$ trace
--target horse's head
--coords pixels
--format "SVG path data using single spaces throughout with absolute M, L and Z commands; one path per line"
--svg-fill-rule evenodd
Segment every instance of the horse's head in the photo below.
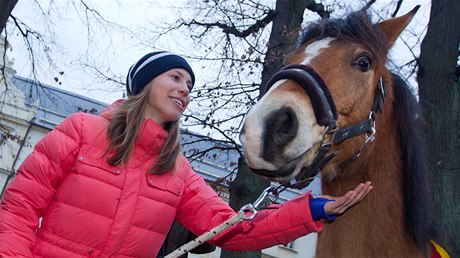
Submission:
M 359 155 L 365 145 L 373 140 L 376 114 L 384 108 L 385 86 L 391 83 L 391 75 L 385 66 L 388 50 L 415 14 L 417 8 L 405 15 L 373 25 L 364 11 L 351 14 L 345 20 L 324 20 L 317 24 L 309 27 L 302 38 L 300 47 L 286 57 L 284 68 L 273 77 L 267 85 L 267 90 L 261 99 L 247 114 L 240 137 L 249 167 L 256 173 L 270 178 L 275 181 L 284 182 L 294 178 L 300 181 L 322 169 L 329 160 L 328 166 L 334 167 L 347 162 Z

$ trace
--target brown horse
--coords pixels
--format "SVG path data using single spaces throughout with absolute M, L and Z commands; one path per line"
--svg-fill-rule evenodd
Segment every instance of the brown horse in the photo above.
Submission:
M 322 190 L 325 195 L 341 196 L 361 182 L 372 181 L 374 189 L 364 200 L 331 222 L 325 222 L 318 239 L 316 257 L 427 257 L 430 253 L 429 242 L 434 232 L 430 215 L 426 160 L 424 151 L 422 119 L 416 98 L 401 78 L 390 73 L 386 67 L 388 51 L 417 11 L 418 7 L 403 16 L 373 24 L 365 11 L 354 12 L 344 19 L 322 21 L 309 27 L 300 40 L 301 45 L 284 59 L 286 66 L 272 78 L 263 97 L 247 114 L 240 137 L 249 166 L 254 172 L 292 187 L 301 188 L 308 184 L 309 178 L 321 171 Z

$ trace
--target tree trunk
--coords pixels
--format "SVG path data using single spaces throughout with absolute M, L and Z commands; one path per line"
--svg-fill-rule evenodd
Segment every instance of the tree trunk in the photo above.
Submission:
M 2 0 L 2 2 L 0 5 L 0 34 L 5 29 L 6 23 L 8 19 L 18 0 Z
M 460 1 L 441 0 L 432 2 L 431 13 L 427 33 L 421 45 L 421 51 L 419 62 L 418 80 L 420 101 L 422 105 L 426 121 L 426 132 L 429 151 L 429 160 L 433 205 L 433 213 L 439 228 L 440 245 L 444 245 L 451 257 L 460 257 L 460 241 L 457 240 L 460 227 L 460 204 L 458 200 L 460 196 L 460 187 L 457 182 L 460 171 L 460 85 L 456 71 L 458 64 L 460 36 L 460 24 L 459 20 L 460 6 Z
M 301 27 L 304 12 L 307 6 L 314 1 L 298 0 L 276 0 L 276 16 L 273 21 L 271 32 L 268 43 L 268 49 L 265 56 L 260 89 L 261 94 L 265 90 L 266 84 L 273 74 L 280 70 L 282 68 L 284 59 L 288 53 L 295 49 Z

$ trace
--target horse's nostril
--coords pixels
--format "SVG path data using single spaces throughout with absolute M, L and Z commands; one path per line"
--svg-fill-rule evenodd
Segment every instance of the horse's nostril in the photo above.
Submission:
M 285 106 L 271 113 L 265 122 L 265 130 L 263 138 L 263 154 L 264 159 L 268 160 L 272 160 L 277 156 L 281 155 L 283 149 L 290 141 L 294 139 L 297 133 L 298 129 L 298 121 L 297 116 L 293 109 Z
M 284 107 L 274 113 L 272 117 L 267 121 L 267 126 L 271 126 L 273 129 L 273 136 L 275 141 L 279 144 L 287 143 L 294 138 L 297 132 L 298 126 L 298 122 L 297 117 L 294 111 L 289 107 Z M 272 119 L 274 121 L 268 121 Z

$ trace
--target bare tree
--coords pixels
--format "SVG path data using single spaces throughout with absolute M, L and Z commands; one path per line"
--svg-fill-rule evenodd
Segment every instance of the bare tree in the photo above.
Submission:
M 34 20 L 27 20 L 15 14 L 12 9 L 16 6 L 17 1 L 3 1 L 1 7 L 0 14 L 5 20 L 2 30 L 4 48 L 3 64 L 1 68 L 3 80 L 6 81 L 5 73 L 6 65 L 7 46 L 10 46 L 9 41 L 13 36 L 20 39 L 22 43 L 11 47 L 22 47 L 26 52 L 30 74 L 22 74 L 37 83 L 30 86 L 32 87 L 41 87 L 41 79 L 46 78 L 53 81 L 58 85 L 62 83 L 61 79 L 64 75 L 68 67 L 57 62 L 58 53 L 62 52 L 62 46 L 56 41 L 56 27 L 62 22 L 62 18 L 67 16 L 74 15 L 79 17 L 81 23 L 85 26 L 87 34 L 86 40 L 87 48 L 86 53 L 83 53 L 80 60 L 92 60 L 95 58 L 89 52 L 93 47 L 99 43 L 94 35 L 100 34 L 101 30 L 107 35 L 112 31 L 122 31 L 130 33 L 129 30 L 103 17 L 89 1 L 79 0 L 70 0 L 65 2 L 61 1 L 30 1 L 29 8 L 34 11 Z M 22 141 L 17 135 L 13 135 L 7 130 L 0 126 L 0 131 L 5 139 L 16 139 Z M 0 97 L 7 97 L 9 89 L 7 84 L 5 90 L 0 91 Z M 46 91 L 37 91 L 39 92 L 46 93 Z
M 451 257 L 460 257 L 460 243 L 457 236 L 460 225 L 460 204 L 457 200 L 460 196 L 460 187 L 458 183 L 458 177 L 460 173 L 460 94 L 459 68 L 460 26 L 460 1 L 440 0 L 442 1 L 433 1 L 427 33 L 422 43 L 417 77 L 419 85 L 419 91 L 420 101 L 423 107 L 426 123 L 427 142 L 429 149 L 429 164 L 431 172 L 432 192 L 434 206 L 432 211 L 440 228 L 440 237 L 446 241 L 448 251 Z

